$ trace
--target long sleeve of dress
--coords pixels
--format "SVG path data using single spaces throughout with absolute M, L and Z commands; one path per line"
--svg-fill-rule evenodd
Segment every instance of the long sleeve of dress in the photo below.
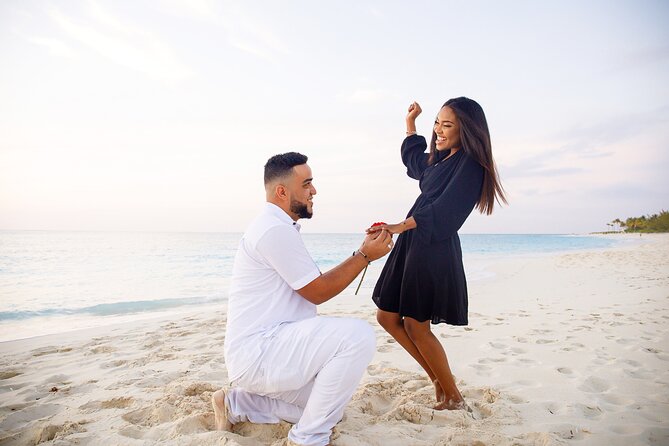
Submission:
M 403 162 L 407 168 L 407 175 L 412 178 L 418 180 L 423 172 L 427 167 L 428 154 L 424 153 L 427 146 L 425 138 L 419 135 L 409 135 L 403 142 L 401 148 L 401 156 Z
M 473 209 L 481 194 L 484 175 L 484 168 L 468 155 L 464 154 L 454 173 L 451 180 L 440 195 L 429 204 L 418 209 L 413 215 L 417 225 L 416 230 L 419 237 L 426 243 L 442 241 L 454 235 L 460 228 Z

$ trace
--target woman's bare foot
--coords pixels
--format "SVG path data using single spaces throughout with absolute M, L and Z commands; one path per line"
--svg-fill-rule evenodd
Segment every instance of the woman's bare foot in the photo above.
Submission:
M 229 412 L 225 401 L 227 389 L 225 388 L 212 393 L 212 404 L 214 411 L 216 430 L 219 430 L 231 432 L 233 425 L 229 420 Z
M 445 401 L 445 393 L 441 385 L 437 379 L 433 380 L 433 382 L 435 389 L 435 394 L 437 402 L 438 403 Z
M 440 402 L 432 408 L 435 410 L 466 410 L 467 406 L 464 399 L 461 398 L 457 400 L 450 399 Z

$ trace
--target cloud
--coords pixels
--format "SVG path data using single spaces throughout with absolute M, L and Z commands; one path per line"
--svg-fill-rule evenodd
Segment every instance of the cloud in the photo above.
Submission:
M 348 94 L 344 94 L 341 96 L 345 102 L 356 104 L 364 104 L 377 103 L 383 101 L 387 99 L 392 98 L 392 94 L 384 90 L 378 89 L 369 89 L 359 88 Z
M 25 39 L 34 44 L 48 48 L 51 55 L 58 57 L 63 57 L 73 59 L 77 57 L 76 52 L 69 46 L 63 42 L 59 40 L 50 38 L 39 37 L 35 36 L 36 37 L 25 37 Z
M 223 27 L 227 30 L 229 43 L 236 48 L 272 62 L 276 61 L 277 57 L 281 55 L 290 54 L 289 48 L 271 29 L 268 23 L 264 23 L 256 18 L 252 17 L 237 5 L 230 3 L 223 12 Z
M 177 17 L 187 17 L 195 20 L 217 24 L 222 24 L 221 20 L 222 12 L 220 8 L 220 3 L 213 0 L 164 0 L 156 4 L 161 12 Z
M 228 44 L 237 49 L 273 63 L 282 55 L 290 54 L 290 49 L 284 42 L 272 29 L 271 22 L 264 21 L 256 16 L 252 16 L 249 12 L 243 9 L 241 3 L 231 2 L 221 3 L 208 0 L 185 1 L 177 0 L 168 0 L 161 3 L 159 7 L 161 12 L 180 18 L 184 17 L 219 27 L 225 31 Z
M 590 125 L 573 127 L 553 136 L 544 146 L 534 150 L 534 155 L 525 158 L 510 166 L 499 166 L 505 178 L 528 177 L 538 176 L 542 177 L 571 175 L 589 171 L 589 160 L 602 160 L 617 155 L 614 147 L 649 133 L 653 128 L 665 126 L 669 118 L 669 105 L 642 113 L 630 114 Z
M 179 61 L 169 46 L 160 40 L 157 36 L 150 32 L 120 21 L 111 13 L 103 9 L 98 3 L 91 1 L 88 8 L 89 16 L 87 21 L 91 25 L 84 25 L 54 8 L 48 13 L 52 20 L 71 38 L 83 45 L 92 49 L 109 60 L 127 68 L 141 72 L 154 79 L 170 84 L 180 81 L 192 75 L 191 70 Z
M 654 46 L 627 52 L 623 54 L 618 53 L 612 54 L 609 66 L 602 72 L 610 74 L 615 74 L 621 72 L 626 72 L 639 69 L 648 70 L 650 67 L 664 63 L 669 59 L 669 45 L 662 45 L 658 46 Z

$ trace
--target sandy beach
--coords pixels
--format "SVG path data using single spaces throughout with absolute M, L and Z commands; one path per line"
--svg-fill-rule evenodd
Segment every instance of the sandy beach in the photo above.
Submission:
M 439 412 L 432 410 L 433 396 L 431 383 L 409 356 L 375 323 L 375 309 L 368 294 L 339 296 L 321 307 L 320 314 L 364 318 L 374 326 L 378 337 L 376 355 L 331 439 L 334 445 L 543 445 L 566 444 L 597 445 L 669 445 L 669 234 L 656 235 L 619 235 L 635 241 L 614 249 L 529 257 L 516 257 L 489 265 L 494 276 L 470 283 L 470 324 L 466 327 L 440 326 L 433 328 L 443 342 L 458 384 L 472 411 Z M 0 344 L 0 445 L 240 445 L 283 445 L 290 425 L 236 424 L 234 433 L 213 431 L 212 392 L 228 383 L 223 347 L 226 319 L 224 305 L 170 319 L 160 319 L 9 342 Z

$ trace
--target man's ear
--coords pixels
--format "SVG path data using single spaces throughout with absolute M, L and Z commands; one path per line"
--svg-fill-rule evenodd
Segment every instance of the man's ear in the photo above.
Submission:
M 277 184 L 275 188 L 275 193 L 276 197 L 282 200 L 287 200 L 288 196 L 288 192 L 286 187 L 282 184 Z

